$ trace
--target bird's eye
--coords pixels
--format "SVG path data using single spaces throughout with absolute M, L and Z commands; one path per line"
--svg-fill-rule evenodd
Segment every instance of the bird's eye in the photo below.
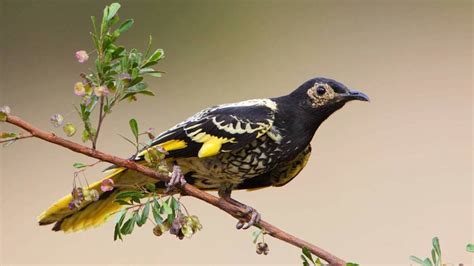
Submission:
M 320 86 L 316 88 L 316 92 L 318 96 L 321 96 L 325 94 L 326 92 L 326 88 L 322 87 L 324 86 Z

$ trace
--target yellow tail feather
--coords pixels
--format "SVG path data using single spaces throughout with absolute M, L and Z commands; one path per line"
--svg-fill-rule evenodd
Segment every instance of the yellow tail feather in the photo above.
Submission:
M 118 183 L 119 174 L 125 171 L 125 168 L 117 168 L 112 170 L 108 175 L 101 180 L 90 185 L 88 188 L 97 190 L 99 192 L 100 196 L 99 200 L 74 209 L 73 210 L 69 209 L 69 203 L 71 202 L 72 198 L 71 194 L 67 195 L 59 200 L 38 216 L 39 225 L 45 225 L 55 223 L 57 224 L 52 229 L 56 231 L 62 230 L 66 232 L 75 231 L 97 226 L 105 222 L 110 214 L 118 210 L 120 210 L 121 206 L 114 202 L 116 192 L 106 194 L 102 193 L 100 188 L 102 180 L 111 178 L 116 183 Z
M 71 194 L 65 196 L 51 206 L 38 217 L 38 221 L 40 225 L 46 225 L 55 223 L 53 230 L 58 231 L 73 232 L 99 226 L 107 221 L 110 215 L 120 210 L 122 206 L 114 202 L 116 194 L 120 191 L 120 187 L 129 187 L 132 185 L 144 185 L 148 183 L 156 182 L 156 180 L 137 172 L 121 168 L 111 169 L 109 174 L 101 180 L 90 185 L 88 189 L 94 189 L 98 191 L 100 195 L 99 200 L 94 202 L 87 202 L 77 208 L 69 209 L 69 204 L 73 199 Z M 185 148 L 188 145 L 183 141 L 172 140 L 159 145 L 168 151 Z M 100 188 L 101 184 L 104 179 L 112 179 L 117 187 L 111 192 L 102 192 Z M 145 163 L 143 161 L 137 163 Z

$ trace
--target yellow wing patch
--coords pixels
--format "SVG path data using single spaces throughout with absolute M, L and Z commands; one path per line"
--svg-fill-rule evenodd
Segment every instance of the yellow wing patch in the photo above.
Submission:
M 219 153 L 223 143 L 227 142 L 227 139 L 223 138 L 219 138 L 214 136 L 211 136 L 208 140 L 204 142 L 198 153 L 198 157 L 201 158 L 213 156 L 218 154 Z
M 166 150 L 166 151 L 170 151 L 175 150 L 182 149 L 187 147 L 187 143 L 183 140 L 171 140 L 160 144 L 157 144 Z
M 199 143 L 203 143 L 198 153 L 198 157 L 201 158 L 217 155 L 220 151 L 223 143 L 224 144 L 225 143 L 234 141 L 234 138 L 230 139 L 223 137 L 218 137 L 208 134 L 204 132 L 202 132 L 192 137 L 192 140 Z

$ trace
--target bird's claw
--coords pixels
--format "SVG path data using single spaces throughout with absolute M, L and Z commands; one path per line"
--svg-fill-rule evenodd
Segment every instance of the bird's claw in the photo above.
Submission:
M 184 175 L 181 169 L 178 165 L 174 165 L 173 168 L 170 179 L 166 185 L 167 187 L 167 192 L 177 186 L 181 186 L 187 183 L 184 177 Z
M 242 217 L 246 217 L 249 214 L 251 214 L 251 217 L 247 224 L 245 220 L 238 220 L 240 221 L 236 224 L 236 228 L 245 230 L 259 223 L 261 219 L 261 216 L 259 212 L 258 212 L 254 209 L 251 207 L 247 206 L 244 208 L 246 208 L 245 212 L 242 215 Z

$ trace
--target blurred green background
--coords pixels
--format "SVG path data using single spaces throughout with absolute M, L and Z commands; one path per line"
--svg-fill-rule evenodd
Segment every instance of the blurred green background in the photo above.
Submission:
M 467 242 L 473 241 L 472 158 L 472 1 L 223 1 L 122 1 L 121 18 L 135 18 L 135 26 L 120 40 L 125 46 L 145 49 L 148 34 L 154 35 L 155 47 L 164 48 L 167 57 L 157 67 L 168 73 L 162 78 L 149 80 L 152 89 L 158 92 L 156 97 L 141 97 L 137 103 L 127 104 L 115 110 L 106 122 L 98 149 L 125 157 L 133 153 L 133 148 L 116 134 L 129 134 L 128 120 L 134 116 L 143 128 L 154 127 L 162 131 L 209 105 L 286 94 L 308 79 L 317 76 L 331 77 L 368 94 L 372 100 L 371 104 L 351 103 L 334 115 L 321 127 L 313 141 L 313 154 L 306 169 L 286 187 L 235 193 L 236 198 L 258 209 L 265 219 L 348 260 L 366 264 L 409 264 L 408 255 L 428 256 L 432 236 L 440 237 L 445 262 L 469 263 L 472 257 L 464 250 Z M 1 264 L 81 264 L 158 263 L 162 265 L 174 263 L 193 264 L 275 264 L 298 265 L 300 251 L 282 242 L 269 239 L 270 255 L 256 256 L 250 232 L 240 232 L 234 229 L 235 219 L 197 200 L 185 199 L 188 209 L 200 217 L 205 229 L 190 240 L 180 241 L 169 235 L 156 239 L 150 226 L 137 231 L 122 243 L 112 241 L 113 222 L 99 228 L 75 234 L 54 233 L 47 227 L 37 227 L 36 216 L 57 199 L 70 191 L 74 161 L 92 162 L 92 160 L 38 140 L 28 139 L 0 151 L 1 197 Z M 74 58 L 74 51 L 91 48 L 89 15 L 100 16 L 106 1 L 51 1 L 2 0 L 1 4 L 1 34 L 0 105 L 9 105 L 14 113 L 44 129 L 50 130 L 49 116 L 59 112 L 79 124 L 71 105 L 79 100 L 73 94 L 73 85 L 91 64 L 78 64 Z M 101 167 L 88 172 L 89 181 L 99 178 Z M 4 131 L 13 128 L 0 125 Z

